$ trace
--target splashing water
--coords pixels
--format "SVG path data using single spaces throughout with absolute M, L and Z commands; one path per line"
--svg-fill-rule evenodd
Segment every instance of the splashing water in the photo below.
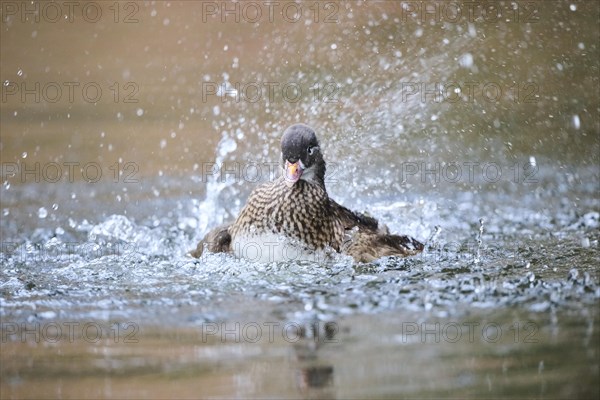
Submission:
M 219 210 L 223 207 L 220 200 L 220 195 L 225 189 L 233 184 L 235 177 L 230 177 L 229 175 L 221 173 L 224 167 L 224 163 L 228 155 L 236 150 L 237 144 L 233 138 L 229 136 L 228 131 L 223 131 L 221 140 L 219 142 L 216 149 L 216 155 L 214 165 L 206 185 L 206 197 L 200 208 L 200 231 L 205 232 L 210 229 L 223 223 L 224 217 L 224 213 Z M 223 175 L 226 175 L 224 180 Z
M 477 241 L 476 254 L 474 259 L 474 263 L 478 264 L 481 260 L 481 253 L 480 255 L 481 247 L 483 242 L 484 222 L 484 218 L 480 218 L 479 221 L 479 229 L 477 237 Z
M 426 242 L 424 251 L 428 251 L 436 247 L 436 239 L 442 230 L 442 228 L 438 225 L 436 225 L 433 231 L 429 237 Z

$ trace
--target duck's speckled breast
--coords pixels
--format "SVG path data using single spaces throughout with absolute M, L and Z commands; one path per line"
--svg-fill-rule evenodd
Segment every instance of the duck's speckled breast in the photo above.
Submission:
M 320 185 L 301 180 L 295 183 L 291 188 L 286 185 L 284 180 L 281 178 L 260 186 L 254 190 L 237 219 L 230 229 L 232 240 L 232 249 L 236 256 L 264 261 L 274 261 L 294 259 L 307 259 L 314 260 L 313 252 L 328 247 L 339 250 L 343 239 L 344 229 L 331 204 L 326 190 Z M 246 254 L 251 249 L 254 254 Z

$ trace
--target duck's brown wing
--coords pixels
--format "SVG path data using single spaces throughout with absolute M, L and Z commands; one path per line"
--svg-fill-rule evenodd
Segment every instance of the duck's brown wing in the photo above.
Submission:
M 330 199 L 331 206 L 337 218 L 341 220 L 345 230 L 349 230 L 357 227 L 362 230 L 366 230 L 376 232 L 380 229 L 378 220 L 363 213 L 357 213 L 345 207 Z M 380 228 L 387 230 L 387 227 L 384 226 Z
M 198 244 L 196 249 L 190 252 L 191 257 L 200 258 L 205 248 L 210 252 L 214 253 L 231 252 L 231 236 L 229 232 L 229 224 L 223 224 L 208 232 L 202 240 Z
M 397 256 L 404 257 L 418 254 L 423 250 L 424 245 L 410 236 L 402 235 L 380 234 L 359 230 L 349 234 L 342 247 L 342 251 L 351 256 L 358 262 L 371 262 L 382 257 L 389 256 Z
M 341 247 L 341 251 L 351 256 L 358 262 L 369 262 L 385 256 L 408 256 L 417 254 L 423 250 L 424 245 L 410 236 L 390 234 L 386 225 L 382 224 L 376 219 L 365 214 L 354 212 L 347 208 L 342 206 L 331 199 L 332 206 L 345 228 L 346 232 L 345 238 Z

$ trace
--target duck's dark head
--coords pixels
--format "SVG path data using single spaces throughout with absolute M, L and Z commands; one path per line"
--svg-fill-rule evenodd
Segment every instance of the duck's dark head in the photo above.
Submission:
M 284 166 L 284 175 L 286 184 L 290 187 L 300 180 L 316 183 L 324 187 L 324 179 L 326 166 L 320 149 L 318 140 L 313 129 L 306 125 L 302 124 L 295 124 L 286 129 L 281 140 L 282 159 Z

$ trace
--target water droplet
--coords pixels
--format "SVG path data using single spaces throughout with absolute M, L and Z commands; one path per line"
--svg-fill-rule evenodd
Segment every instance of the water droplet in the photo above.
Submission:
M 48 212 L 44 207 L 40 207 L 38 210 L 38 217 L 41 219 L 47 218 Z
M 167 146 L 167 141 L 164 139 L 163 138 L 160 142 L 160 148 L 163 149 Z
M 468 25 L 468 32 L 471 37 L 475 38 L 477 35 L 476 29 L 474 24 L 470 23 Z
M 52 311 L 43 311 L 45 312 L 40 312 L 36 314 L 41 318 L 46 319 L 52 319 L 56 318 L 56 312 Z
M 7 216 L 11 213 L 10 212 L 8 208 L 4 208 L 2 214 L 3 216 Z
M 152 16 L 150 17 L 154 17 L 158 14 L 157 13 L 156 9 L 153 9 L 150 14 Z
M 580 129 L 580 117 L 577 115 L 573 115 L 572 119 L 572 123 L 575 129 Z
M 27 158 L 28 153 L 27 152 L 23 152 L 22 154 L 22 158 L 24 159 Z
M 54 210 L 58 210 L 59 207 L 57 203 L 55 203 L 52 205 L 52 209 Z
M 577 5 L 575 4 L 571 4 L 569 8 L 570 8 L 571 11 L 576 11 L 577 9 Z
M 237 149 L 237 144 L 235 140 L 229 137 L 224 136 L 219 143 L 217 147 L 220 156 L 223 157 Z
M 482 238 L 484 230 L 484 225 L 485 221 L 484 218 L 480 218 L 479 221 L 479 230 L 477 238 L 476 256 L 475 257 L 474 261 L 475 263 L 479 263 L 481 259 L 480 254 L 481 247 L 483 242 Z
M 136 115 L 138 116 L 142 116 L 144 114 L 144 110 L 142 108 L 138 108 L 136 111 Z
M 336 43 L 332 43 L 330 46 L 331 49 L 333 50 L 337 49 L 337 45 Z
M 533 167 L 537 166 L 536 165 L 536 158 L 534 156 L 530 156 L 529 159 L 529 164 Z
M 5 87 L 9 85 L 10 83 L 10 81 L 9 80 L 5 80 L 3 83 L 3 84 Z
M 22 76 L 23 74 L 22 68 L 21 70 L 20 68 L 17 72 L 18 77 L 19 76 Z
M 163 25 L 166 26 L 168 26 L 170 24 L 170 20 L 169 18 L 165 18 L 163 21 Z
M 474 61 L 473 57 L 471 53 L 464 53 L 459 59 L 459 65 L 465 68 L 469 68 L 473 66 Z

